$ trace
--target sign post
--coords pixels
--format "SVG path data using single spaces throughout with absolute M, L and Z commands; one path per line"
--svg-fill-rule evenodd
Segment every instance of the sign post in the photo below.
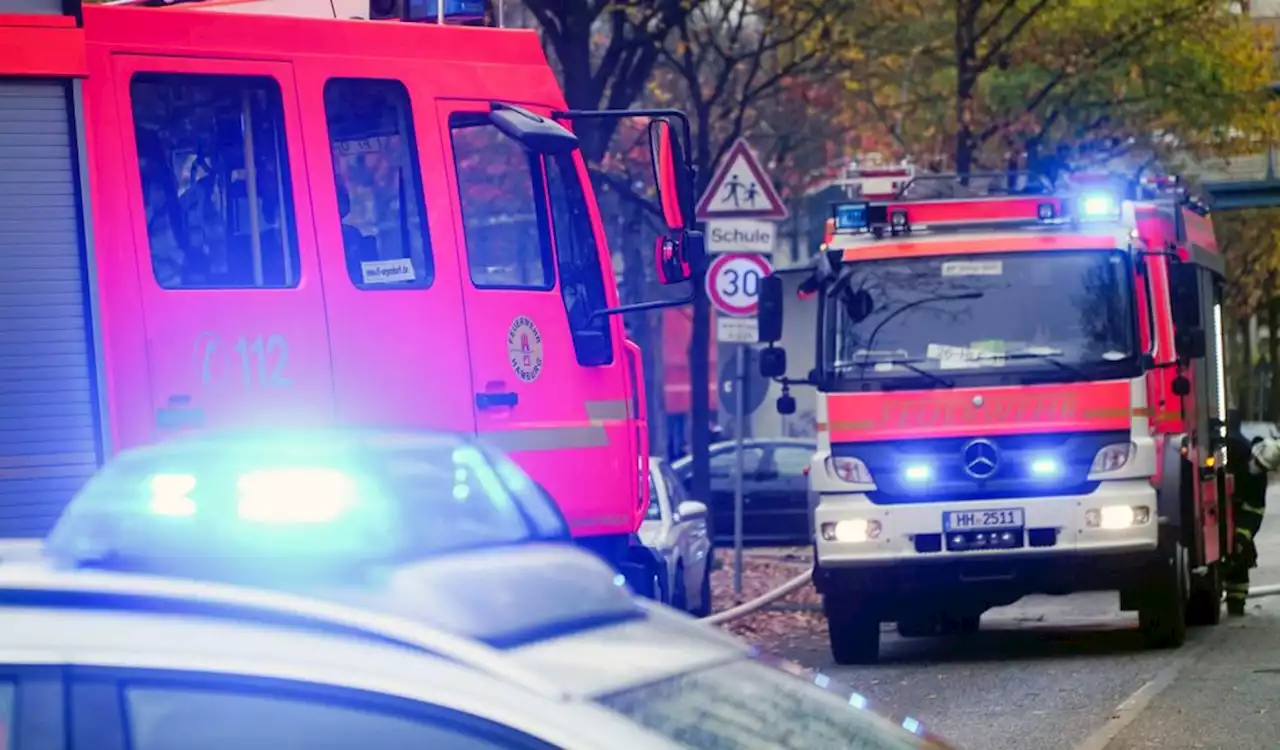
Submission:
M 733 583 L 735 595 L 742 592 L 744 491 L 744 444 L 746 433 L 747 346 L 758 343 L 758 321 L 755 316 L 758 310 L 760 282 L 773 271 L 770 263 L 764 256 L 756 254 L 728 254 L 716 257 L 709 266 L 706 281 L 706 293 L 713 306 L 720 314 L 717 318 L 717 337 L 720 342 L 736 344 L 735 372 L 732 389 L 734 399 L 734 420 L 736 445 L 734 487 L 734 570 Z
M 706 292 L 713 305 L 721 314 L 717 316 L 717 342 L 736 345 L 734 396 L 734 418 L 736 442 L 736 459 L 734 513 L 734 593 L 742 592 L 744 488 L 744 442 L 746 434 L 746 347 L 759 342 L 757 313 L 760 282 L 773 271 L 769 261 L 776 239 L 776 222 L 787 218 L 787 211 L 757 157 L 745 140 L 740 138 L 731 147 L 710 181 L 696 208 L 696 219 L 706 223 L 707 251 L 717 256 L 711 263 L 706 276 Z

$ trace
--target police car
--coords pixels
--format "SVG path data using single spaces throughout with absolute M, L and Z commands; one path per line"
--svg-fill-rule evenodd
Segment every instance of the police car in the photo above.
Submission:
M 676 611 L 637 597 L 604 561 L 564 541 L 544 499 L 500 455 L 464 438 L 443 435 L 395 436 L 368 433 L 350 437 L 194 439 L 128 453 L 113 461 L 80 492 L 46 541 L 42 560 L 0 562 L 0 746 L 8 750 L 50 750 L 69 746 L 141 750 L 229 750 L 577 748 L 946 748 L 910 718 L 898 723 L 866 710 L 862 697 L 835 689 L 824 677 L 769 662 L 741 643 Z

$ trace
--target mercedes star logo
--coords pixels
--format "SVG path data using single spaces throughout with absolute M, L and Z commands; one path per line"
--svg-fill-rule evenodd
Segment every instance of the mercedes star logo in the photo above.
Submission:
M 962 456 L 965 472 L 975 479 L 983 480 L 989 478 L 996 472 L 998 461 L 998 450 L 994 443 L 985 439 L 976 439 L 968 442 L 962 450 Z

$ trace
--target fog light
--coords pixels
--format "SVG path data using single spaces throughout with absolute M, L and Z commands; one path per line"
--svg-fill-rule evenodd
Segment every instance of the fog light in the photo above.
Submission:
M 857 543 L 864 542 L 878 538 L 881 532 L 881 525 L 877 520 L 854 519 L 831 523 L 823 523 L 821 529 L 821 533 L 824 540 L 845 543 Z
M 1150 519 L 1150 509 L 1146 506 L 1105 506 L 1099 509 L 1091 509 L 1086 511 L 1085 518 L 1086 526 L 1108 530 L 1128 528 L 1147 524 Z

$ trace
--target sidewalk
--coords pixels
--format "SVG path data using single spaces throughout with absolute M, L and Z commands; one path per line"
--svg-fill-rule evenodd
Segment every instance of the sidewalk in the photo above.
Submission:
M 1251 750 L 1280 747 L 1280 598 L 1273 597 L 1251 601 L 1247 618 L 1227 620 L 1180 668 L 1174 680 L 1107 746 L 1107 750 Z

